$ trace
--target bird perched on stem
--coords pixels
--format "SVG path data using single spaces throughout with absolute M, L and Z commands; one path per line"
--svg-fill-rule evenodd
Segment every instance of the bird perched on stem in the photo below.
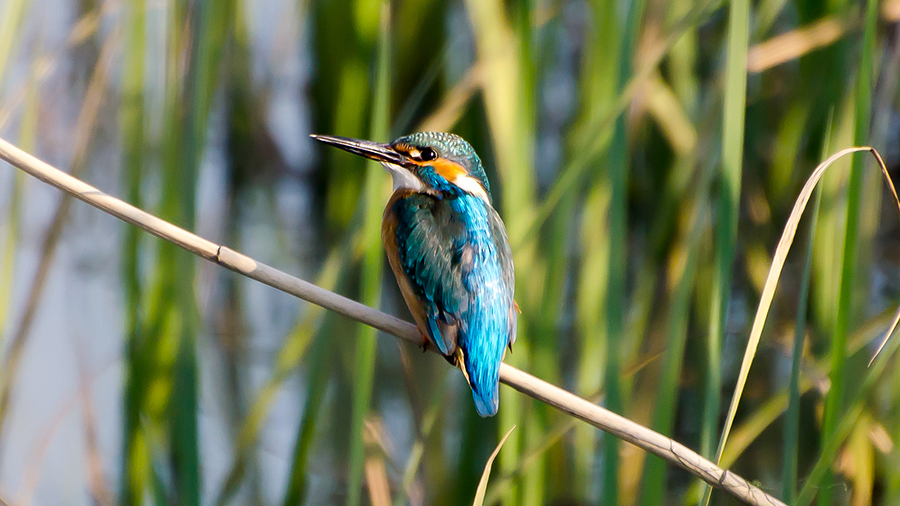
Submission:
M 493 207 L 489 184 L 479 157 L 467 142 L 455 134 L 424 132 L 402 137 L 389 144 L 333 136 L 313 135 L 319 141 L 379 162 L 388 170 L 393 180 L 393 192 L 383 213 L 382 238 L 389 261 L 404 298 L 423 336 L 423 345 L 430 342 L 454 365 L 460 368 L 472 390 L 477 412 L 484 417 L 496 414 L 499 403 L 499 368 L 507 348 L 511 349 L 516 333 L 517 306 L 514 300 L 514 271 L 508 237 L 502 221 Z

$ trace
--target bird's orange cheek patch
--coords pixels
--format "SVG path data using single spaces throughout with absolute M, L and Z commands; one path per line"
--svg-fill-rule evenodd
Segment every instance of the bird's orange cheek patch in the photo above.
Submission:
M 453 182 L 458 177 L 467 175 L 465 170 L 460 164 L 441 158 L 436 159 L 428 163 L 434 168 L 435 172 L 448 181 Z

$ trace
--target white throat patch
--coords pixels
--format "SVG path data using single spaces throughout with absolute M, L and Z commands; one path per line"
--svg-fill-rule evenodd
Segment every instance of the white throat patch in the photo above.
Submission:
M 392 177 L 393 191 L 400 189 L 410 189 L 416 191 L 426 191 L 424 183 L 415 175 L 409 170 L 401 166 L 394 164 L 381 162 Z M 451 183 L 466 192 L 480 198 L 485 202 L 490 204 L 490 200 L 485 190 L 477 180 L 467 175 L 459 175 Z
M 401 189 L 411 189 L 417 191 L 424 191 L 424 185 L 420 179 L 407 169 L 401 166 L 389 163 L 382 162 L 382 164 L 392 176 L 393 188 L 394 191 Z

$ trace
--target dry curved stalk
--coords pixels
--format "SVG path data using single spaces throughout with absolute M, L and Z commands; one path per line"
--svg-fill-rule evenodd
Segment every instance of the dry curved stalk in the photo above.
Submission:
M 251 258 L 202 238 L 111 196 L 65 173 L 0 139 L 0 158 L 33 176 L 91 205 L 206 259 L 238 273 L 387 333 L 416 344 L 421 345 L 421 335 L 414 325 L 329 291 L 256 261 Z M 632 421 L 507 364 L 503 363 L 500 370 L 500 382 L 656 455 L 684 469 L 714 486 L 720 488 L 751 505 L 785 505 L 779 500 L 769 495 L 736 474 L 722 469 L 685 446 Z
M 804 185 L 795 203 L 774 254 L 772 262 L 761 296 L 760 302 L 754 319 L 734 393 L 720 440 L 716 456 L 716 462 L 720 461 L 731 430 L 747 377 L 758 347 L 766 320 L 783 267 L 797 230 L 803 212 L 817 184 L 827 169 L 836 161 L 846 155 L 866 151 L 872 153 L 879 165 L 883 176 L 897 206 L 900 212 L 900 201 L 884 162 L 877 150 L 870 147 L 854 147 L 839 151 L 817 166 Z M 900 322 L 900 307 L 898 307 L 892 322 L 882 339 L 878 348 L 869 363 L 869 366 L 885 346 L 889 338 Z
M 514 424 L 501 439 L 495 449 L 489 457 L 485 465 L 482 476 L 477 487 L 475 498 L 472 506 L 482 506 L 484 503 L 488 482 L 492 467 L 493 462 L 508 438 L 516 427 Z

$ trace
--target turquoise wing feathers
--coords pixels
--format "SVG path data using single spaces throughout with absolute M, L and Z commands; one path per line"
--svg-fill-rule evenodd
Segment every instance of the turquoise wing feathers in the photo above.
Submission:
M 428 337 L 444 356 L 452 356 L 456 351 L 456 333 L 461 315 L 461 310 L 465 309 L 467 299 L 462 279 L 462 270 L 459 265 L 463 229 L 451 230 L 452 221 L 431 196 L 415 193 L 394 202 L 392 209 L 396 217 L 395 238 L 400 270 L 413 289 L 413 293 L 422 305 L 426 320 L 424 324 Z
M 445 356 L 454 357 L 461 353 L 464 367 L 480 416 L 490 416 L 497 412 L 499 367 L 507 348 L 515 339 L 516 315 L 513 298 L 514 286 L 511 254 L 502 221 L 493 209 L 479 198 L 470 195 L 440 196 L 411 192 L 397 193 L 386 208 L 384 238 L 393 270 L 401 282 L 401 289 L 421 329 Z

